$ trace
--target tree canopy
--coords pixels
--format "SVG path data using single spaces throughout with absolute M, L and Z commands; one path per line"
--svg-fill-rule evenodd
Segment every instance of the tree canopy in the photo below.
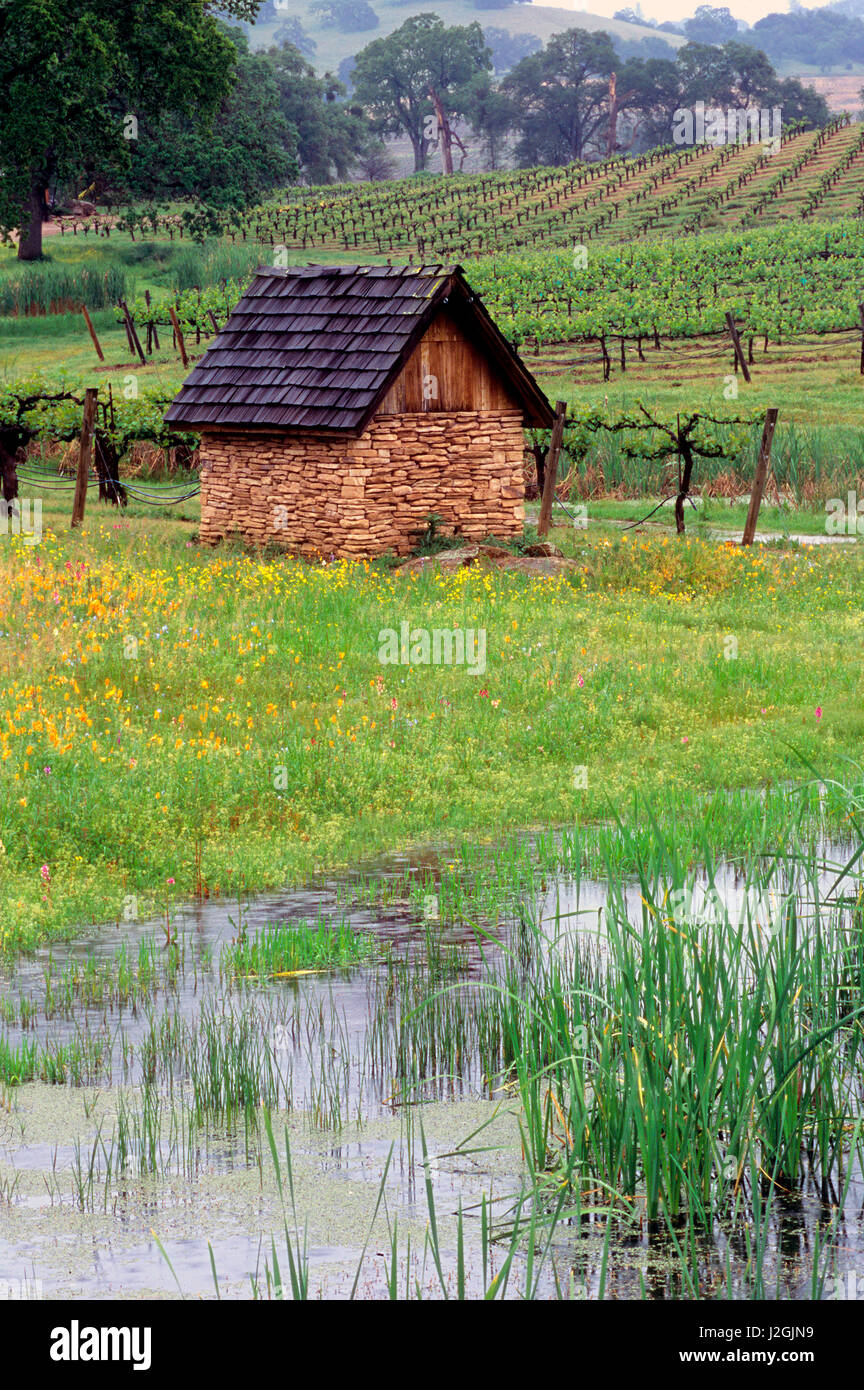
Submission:
M 134 199 L 192 198 L 222 209 L 247 207 L 263 194 L 296 180 L 299 171 L 298 132 L 282 111 L 280 86 L 266 57 L 248 52 L 248 43 L 242 31 L 234 29 L 231 36 L 238 50 L 234 86 L 223 99 L 212 129 L 203 129 L 190 115 L 170 111 L 156 122 L 142 121 L 129 172 L 124 181 L 127 193 Z
M 518 112 L 521 136 L 516 153 L 520 163 L 561 163 L 582 159 L 590 142 L 607 118 L 610 76 L 619 64 L 611 39 L 607 33 L 572 29 L 552 37 L 543 50 L 522 60 L 503 81 L 502 89 L 510 95 Z
M 367 31 L 376 28 L 379 23 L 378 16 L 367 0 L 314 0 L 309 9 L 311 14 L 316 15 L 323 28 L 335 28 L 344 33 L 351 33 Z
M 734 39 L 738 33 L 738 24 L 728 7 L 717 7 L 704 4 L 697 7 L 693 17 L 684 22 L 683 29 L 686 36 L 696 42 L 722 45 Z
M 561 163 L 619 149 L 645 149 L 670 141 L 675 110 L 703 102 L 705 106 L 781 108 L 784 124 L 800 121 L 816 126 L 829 118 L 824 99 L 795 79 L 780 80 L 765 54 L 738 39 L 721 45 L 687 42 L 673 58 L 630 58 L 622 63 L 609 34 L 575 29 L 553 37 L 545 49 L 522 60 L 502 81 L 501 90 L 511 98 L 515 125 L 520 134 L 515 153 L 520 164 Z
M 543 48 L 542 40 L 534 34 L 522 33 L 515 34 L 496 27 L 485 27 L 483 31 L 484 41 L 491 55 L 494 75 L 503 75 L 525 57 Z
M 84 184 L 98 174 L 128 166 L 137 125 L 143 120 L 159 121 L 168 111 L 194 118 L 206 127 L 231 89 L 238 49 L 208 7 L 196 0 L 0 0 L 0 147 L 4 156 L 0 177 L 0 233 L 5 237 L 20 229 L 18 257 L 33 260 L 42 255 L 42 225 L 49 188 L 71 177 Z M 222 11 L 240 19 L 254 18 L 258 0 L 223 0 Z
M 324 183 L 346 179 L 352 167 L 367 158 L 376 142 L 370 123 L 357 102 L 346 102 L 346 86 L 330 74 L 320 77 L 292 44 L 269 48 L 264 56 L 277 86 L 280 110 L 286 121 L 297 133 L 297 152 L 303 177 L 310 183 Z
M 424 170 L 430 146 L 437 136 L 441 144 L 444 172 L 452 172 L 452 119 L 467 114 L 472 100 L 471 83 L 478 73 L 491 69 L 491 59 L 479 24 L 447 27 L 437 15 L 426 13 L 413 16 L 387 37 L 375 40 L 360 52 L 351 75 L 356 96 L 372 117 L 380 134 L 408 135 L 414 154 L 415 171 Z
M 787 61 L 815 63 L 824 69 L 831 66 L 864 61 L 864 24 L 859 16 L 839 12 L 833 5 L 820 9 L 797 9 L 787 14 L 770 14 L 757 22 L 747 34 L 744 41 L 763 49 L 774 63 Z

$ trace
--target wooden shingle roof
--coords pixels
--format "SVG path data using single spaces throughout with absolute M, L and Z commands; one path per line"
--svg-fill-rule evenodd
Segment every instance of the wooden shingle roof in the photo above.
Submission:
M 320 431 L 360 435 L 440 307 L 459 303 L 468 331 L 507 381 L 529 424 L 548 427 L 555 416 L 549 402 L 466 282 L 461 267 L 397 267 L 373 266 L 262 267 L 169 408 L 165 419 L 174 426 L 199 431 L 208 427 L 250 430 Z

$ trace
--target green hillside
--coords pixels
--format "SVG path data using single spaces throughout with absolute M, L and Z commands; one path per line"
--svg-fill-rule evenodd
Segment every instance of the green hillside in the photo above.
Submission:
M 275 33 L 288 18 L 298 18 L 318 47 L 309 60 L 320 72 L 335 71 L 346 57 L 353 56 L 375 38 L 386 36 L 413 15 L 435 11 L 448 25 L 465 24 L 477 21 L 484 27 L 502 28 L 514 33 L 534 34 L 545 42 L 554 34 L 576 27 L 591 31 L 603 30 L 614 36 L 635 42 L 658 36 L 675 49 L 685 41 L 678 35 L 665 33 L 658 35 L 656 30 L 606 18 L 574 9 L 527 4 L 512 4 L 494 9 L 479 9 L 464 0 L 412 0 L 407 3 L 394 3 L 390 0 L 370 0 L 380 22 L 377 28 L 362 33 L 346 34 L 321 26 L 316 17 L 309 15 L 306 0 L 288 0 L 275 21 L 257 24 L 251 34 L 252 47 L 266 47 L 274 41 Z
M 818 131 L 787 131 L 776 153 L 758 144 L 668 146 L 639 156 L 600 163 L 432 178 L 298 189 L 240 218 L 230 237 L 284 244 L 300 253 L 417 254 L 421 260 L 466 260 L 504 251 L 532 251 L 589 242 L 617 243 L 678 237 L 700 231 L 743 231 L 780 223 L 859 216 L 864 203 L 864 128 L 839 117 Z

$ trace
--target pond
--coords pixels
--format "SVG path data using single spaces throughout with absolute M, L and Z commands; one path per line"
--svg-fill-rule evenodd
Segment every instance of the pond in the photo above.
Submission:
M 859 1118 L 861 1064 L 855 1038 L 861 919 L 853 845 L 822 844 L 754 866 L 728 863 L 668 878 L 590 876 L 537 863 L 490 906 L 476 872 L 464 873 L 443 854 L 395 858 L 362 873 L 255 900 L 177 905 L 166 918 L 101 926 L 14 962 L 1 978 L 0 1282 L 47 1297 L 262 1296 L 438 1297 L 447 1294 L 583 1298 L 840 1297 L 864 1276 Z M 775 1065 L 777 1049 L 788 1044 L 802 1106 L 789 1106 L 787 1081 L 751 1092 L 759 1122 L 734 1137 L 733 1065 L 700 1092 L 704 1126 L 692 1120 L 695 1066 L 682 1067 L 681 1049 L 702 1050 L 706 986 L 738 975 L 735 989 L 715 992 L 731 1016 L 716 1036 L 728 1052 L 751 1030 L 753 1072 Z M 828 1106 L 824 1079 L 797 1055 L 828 1017 L 834 1085 Z M 264 969 L 261 942 L 284 950 L 303 929 L 311 963 Z M 610 1100 L 622 1103 L 615 1160 L 602 1176 Z M 651 1036 L 611 1050 L 607 1035 L 644 1026 Z M 681 995 L 698 1002 L 657 1042 Z M 341 933 L 342 953 L 321 965 L 319 947 Z M 677 1151 L 686 1193 L 663 1166 Z M 669 944 L 685 940 L 684 954 L 665 962 Z M 627 988 L 636 991 L 631 1021 L 625 1024 Z M 650 996 L 670 989 L 654 1019 Z M 749 999 L 762 994 L 759 1016 L 746 1013 Z M 651 1143 L 668 1148 L 652 1170 Z M 842 1018 L 830 1012 L 848 987 Z M 765 1156 L 777 1131 L 773 1173 Z

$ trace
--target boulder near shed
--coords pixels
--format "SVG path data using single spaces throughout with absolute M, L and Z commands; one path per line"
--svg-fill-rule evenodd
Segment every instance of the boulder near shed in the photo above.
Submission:
M 408 553 L 435 513 L 443 528 L 473 539 L 520 534 L 524 522 L 523 427 L 551 427 L 555 414 L 543 393 L 469 286 L 460 267 L 314 266 L 260 271 L 166 412 L 171 425 L 201 434 L 201 540 L 212 543 L 234 532 L 253 544 L 277 543 L 302 556 L 353 557 Z

